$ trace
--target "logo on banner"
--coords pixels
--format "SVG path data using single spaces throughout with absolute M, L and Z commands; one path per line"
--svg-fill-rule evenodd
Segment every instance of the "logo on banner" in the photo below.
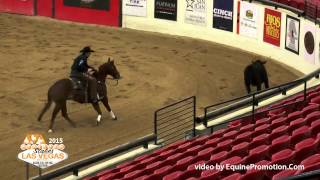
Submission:
M 206 0 L 186 0 L 186 7 L 185 22 L 191 24 L 197 25 L 201 25 L 205 26 L 206 24 Z
M 314 44 L 315 42 L 314 37 L 312 33 L 313 32 L 308 31 L 305 35 L 304 40 L 305 47 L 308 54 L 310 54 L 310 55 L 314 53 L 314 48 L 315 50 Z
M 68 158 L 68 154 L 62 151 L 63 150 L 65 149 L 65 145 L 63 143 L 63 139 L 61 138 L 49 138 L 49 142 L 47 143 L 43 136 L 40 134 L 30 134 L 25 137 L 25 138 L 23 142 L 20 146 L 20 150 L 21 148 L 22 152 L 18 154 L 18 158 L 21 160 L 38 167 L 43 169 L 55 164 L 56 164 Z
M 253 11 L 251 10 L 247 10 L 246 13 L 246 17 L 249 19 L 253 19 Z
M 123 9 L 123 13 L 127 15 L 136 16 L 140 16 L 144 17 L 147 16 L 147 0 L 124 0 L 123 3 L 124 4 Z
M 305 56 L 305 60 L 313 64 L 315 63 L 315 38 L 316 30 L 315 26 L 306 24 L 304 26 L 304 38 Z
M 266 42 L 274 45 L 279 47 L 280 45 L 281 26 L 281 13 L 270 9 L 265 8 L 264 28 L 264 42 Z
M 80 0 L 83 2 L 88 4 L 94 2 L 96 0 Z
M 242 35 L 249 37 L 256 38 L 258 37 L 258 23 L 259 19 L 258 16 L 259 12 L 257 6 L 251 3 L 241 1 L 240 8 L 240 14 L 238 24 L 238 32 L 241 36 Z
M 170 20 L 176 21 L 177 19 L 177 0 L 155 0 L 155 6 L 154 17 L 156 18 Z
M 110 0 L 63 0 L 64 7 L 65 6 L 70 6 L 82 8 L 87 8 L 99 10 L 106 10 L 108 11 L 110 7 Z
M 213 28 L 221 29 L 224 30 L 232 32 L 233 30 L 233 5 L 234 1 L 232 0 L 215 0 L 213 6 Z
M 188 10 L 192 11 L 193 9 L 193 5 L 195 1 L 196 0 L 186 0 L 187 6 L 187 10 Z

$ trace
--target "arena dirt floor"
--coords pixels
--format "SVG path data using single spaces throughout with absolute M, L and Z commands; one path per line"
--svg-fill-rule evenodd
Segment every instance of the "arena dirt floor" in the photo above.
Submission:
M 0 14 L 0 115 L 1 119 L 0 126 L 0 179 L 23 179 L 25 175 L 25 163 L 17 159 L 17 154 L 21 151 L 19 147 L 27 133 L 42 133 L 46 138 L 53 137 L 62 137 L 66 146 L 65 152 L 69 154 L 69 159 L 52 168 L 56 168 L 63 165 L 135 139 L 153 132 L 153 114 L 155 110 L 176 101 L 193 95 L 197 95 L 198 115 L 203 114 L 203 107 L 246 94 L 243 79 L 243 69 L 256 55 L 205 41 L 188 38 L 132 30 L 56 21 L 47 18 L 33 17 L 27 17 L 18 15 Z M 91 105 L 82 105 L 71 102 L 67 103 L 70 117 L 76 122 L 77 127 L 73 128 L 58 114 L 54 128 L 54 134 L 47 133 L 52 107 L 40 124 L 36 119 L 46 100 L 46 95 L 48 87 L 57 80 L 68 76 L 73 59 L 77 56 L 80 49 L 88 44 L 97 52 L 91 55 L 89 63 L 96 67 L 106 61 L 109 56 L 115 59 L 116 64 L 123 77 L 118 86 L 109 86 L 108 90 L 110 103 L 114 112 L 119 117 L 118 121 L 113 121 L 103 107 L 104 112 L 101 126 L 97 127 L 95 123 L 96 115 Z M 264 58 L 268 61 L 267 66 L 271 86 L 291 81 L 303 75 L 287 67 Z M 35 175 L 37 169 L 31 168 L 31 175 Z

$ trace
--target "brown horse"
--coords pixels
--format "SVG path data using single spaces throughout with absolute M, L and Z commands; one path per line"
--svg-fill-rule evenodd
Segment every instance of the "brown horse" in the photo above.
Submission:
M 55 102 L 55 106 L 53 111 L 49 128 L 48 132 L 52 132 L 54 121 L 57 114 L 61 109 L 63 117 L 75 128 L 75 124 L 68 116 L 67 111 L 66 100 L 73 100 L 80 103 L 85 103 L 79 100 L 76 95 L 74 95 L 75 91 L 74 88 L 74 84 L 71 79 L 60 79 L 50 87 L 48 91 L 48 101 L 38 117 L 38 121 L 41 121 L 41 119 L 44 114 L 49 108 L 53 101 Z M 105 82 L 106 82 L 107 74 L 111 76 L 116 80 L 120 79 L 120 74 L 115 66 L 114 61 L 110 61 L 110 57 L 107 63 L 102 64 L 99 68 L 94 74 L 95 78 L 97 79 L 98 85 L 98 94 L 104 98 L 100 99 L 111 116 L 113 120 L 117 119 L 110 107 L 107 96 L 107 88 Z M 97 125 L 99 125 L 101 118 L 102 113 L 99 106 L 98 102 L 94 103 L 91 103 L 98 114 L 97 121 Z

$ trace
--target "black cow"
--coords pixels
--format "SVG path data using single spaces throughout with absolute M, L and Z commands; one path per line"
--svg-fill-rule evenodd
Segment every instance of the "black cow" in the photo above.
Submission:
M 244 71 L 244 75 L 245 85 L 248 93 L 252 92 L 251 91 L 250 85 L 258 86 L 257 87 L 257 91 L 260 91 L 261 89 L 261 84 L 264 83 L 265 88 L 269 88 L 269 85 L 267 72 L 265 66 L 264 68 L 264 63 L 265 65 L 266 61 L 256 60 L 257 61 L 253 61 L 252 64 L 248 65 L 245 69 Z

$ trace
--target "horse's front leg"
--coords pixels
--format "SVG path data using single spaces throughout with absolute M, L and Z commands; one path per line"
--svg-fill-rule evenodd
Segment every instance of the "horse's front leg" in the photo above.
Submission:
M 99 105 L 97 101 L 96 103 L 92 103 L 92 104 L 94 108 L 98 114 L 96 121 L 96 123 L 98 126 L 101 120 L 102 114 L 102 113 Z
M 103 103 L 105 107 L 110 114 L 113 120 L 117 120 L 117 118 L 111 109 L 111 108 L 108 102 L 108 98 L 106 97 L 105 96 L 102 100 Z

